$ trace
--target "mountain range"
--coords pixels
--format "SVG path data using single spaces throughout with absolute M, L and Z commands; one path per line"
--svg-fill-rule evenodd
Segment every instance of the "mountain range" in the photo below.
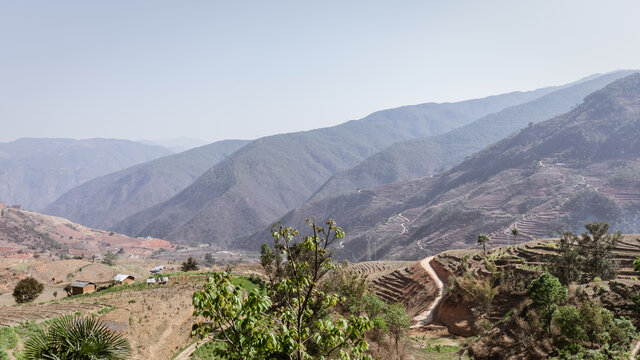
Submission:
M 225 140 L 196 148 L 177 154 L 166 156 L 93 179 L 68 191 L 45 209 L 44 213 L 64 217 L 91 227 L 107 229 L 129 216 L 137 212 L 162 202 L 189 186 L 193 181 L 208 169 L 249 142 L 245 140 Z
M 256 231 L 306 201 L 325 182 L 336 172 L 350 168 L 369 156 L 396 142 L 443 133 L 510 106 L 530 101 L 552 92 L 556 88 L 546 88 L 528 92 L 519 92 L 456 103 L 430 103 L 387 110 L 374 113 L 361 120 L 352 121 L 333 127 L 261 138 L 243 147 L 208 170 L 186 188 L 167 200 L 128 217 L 111 228 L 115 231 L 137 236 L 152 236 L 188 243 L 208 243 L 223 247 L 236 238 Z M 92 208 L 85 207 L 83 211 L 92 212 Z
M 58 138 L 54 139 L 38 138 L 24 138 L 6 143 L 0 143 L 0 200 L 8 204 L 18 204 L 27 209 L 41 210 L 68 190 L 90 179 L 170 154 L 170 150 L 154 145 L 146 145 L 126 140 L 96 138 L 81 140 Z
M 366 189 L 407 179 L 433 175 L 458 163 L 468 156 L 500 140 L 532 123 L 543 121 L 568 111 L 582 102 L 585 96 L 628 74 L 633 71 L 618 71 L 598 76 L 592 77 L 559 89 L 539 98 L 526 103 L 512 106 L 440 135 L 400 142 L 396 143 L 364 160 L 353 168 L 335 173 L 314 195 L 312 199 L 319 199 L 331 194 L 347 193 L 359 189 Z
M 418 259 L 447 249 L 474 247 L 479 233 L 489 234 L 494 245 L 553 235 L 561 231 L 578 231 L 586 221 L 609 221 L 615 230 L 638 233 L 640 214 L 640 103 L 640 74 L 636 73 L 618 80 L 586 97 L 583 103 L 565 114 L 527 127 L 484 149 L 444 172 L 434 176 L 402 181 L 375 188 L 309 202 L 281 218 L 283 224 L 304 229 L 304 219 L 312 215 L 321 220 L 332 218 L 344 229 L 347 235 L 336 250 L 338 256 L 352 260 L 401 259 Z M 255 250 L 268 238 L 268 230 L 264 229 L 235 243 L 237 247 Z M 517 238 L 510 233 L 513 227 L 521 231 Z

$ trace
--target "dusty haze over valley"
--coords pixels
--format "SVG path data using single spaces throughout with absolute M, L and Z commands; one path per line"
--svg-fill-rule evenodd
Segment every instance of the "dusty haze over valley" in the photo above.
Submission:
M 100 2 L 0 1 L 0 240 L 0 359 L 359 359 L 636 359 L 640 348 L 640 92 L 639 4 L 634 1 L 478 2 L 380 1 L 270 2 L 168 1 Z

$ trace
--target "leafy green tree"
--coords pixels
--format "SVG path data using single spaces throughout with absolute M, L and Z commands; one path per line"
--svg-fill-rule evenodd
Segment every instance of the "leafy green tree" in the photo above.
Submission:
M 345 233 L 330 219 L 323 228 L 308 220 L 313 234 L 296 243 L 297 230 L 279 225 L 271 228 L 275 244 L 274 249 L 261 248 L 261 261 L 270 279 L 266 293 L 261 293 L 257 290 L 245 296 L 241 289 L 233 285 L 228 274 L 214 274 L 202 290 L 193 295 L 194 315 L 206 318 L 207 322 L 194 325 L 194 334 L 205 335 L 214 332 L 214 339 L 221 345 L 215 349 L 215 356 L 226 359 L 293 359 L 298 360 L 315 358 L 370 359 L 364 352 L 369 348 L 364 338 L 366 331 L 371 329 L 372 323 L 368 318 L 359 316 L 343 317 L 333 311 L 341 298 L 338 294 L 330 294 L 322 290 L 320 283 L 325 274 L 338 267 L 331 260 L 330 246 L 335 240 L 343 237 Z
M 601 222 L 596 222 L 592 223 L 587 223 L 585 227 L 589 233 L 583 233 L 578 240 L 578 251 L 582 258 L 583 270 L 585 274 L 587 282 L 599 277 L 604 280 L 613 279 L 616 275 L 617 265 L 613 260 L 613 252 L 622 236 L 620 231 L 613 234 L 609 234 L 609 224 Z
M 279 347 L 271 332 L 274 325 L 272 319 L 267 312 L 272 304 L 268 296 L 256 291 L 249 294 L 245 297 L 242 288 L 234 285 L 231 277 L 227 272 L 214 273 L 201 290 L 193 294 L 194 316 L 202 316 L 213 321 L 209 323 L 197 324 L 193 327 L 194 334 L 204 335 L 213 332 L 216 340 L 223 345 L 214 348 L 214 356 L 225 359 L 251 359 L 266 358 Z
M 181 271 L 186 272 L 199 270 L 198 262 L 191 257 L 189 257 L 186 261 L 181 264 Z
M 560 337 L 557 341 L 561 347 L 568 347 L 576 349 L 581 347 L 581 343 L 587 340 L 587 335 L 583 326 L 583 321 L 579 309 L 572 305 L 569 305 L 558 308 L 553 315 L 553 321 L 560 333 Z
M 534 307 L 543 309 L 542 320 L 548 331 L 550 331 L 550 326 L 553 313 L 556 309 L 558 304 L 564 303 L 567 299 L 567 290 L 560 282 L 557 278 L 547 272 L 543 272 L 540 276 L 532 281 L 528 290 L 528 296 L 533 302 Z
M 35 279 L 31 277 L 20 280 L 14 288 L 13 295 L 14 298 L 17 303 L 23 303 L 30 302 L 37 298 L 41 294 L 44 289 L 44 285 L 39 282 Z
M 611 339 L 611 343 L 622 349 L 627 349 L 632 342 L 637 336 L 637 332 L 636 329 L 629 319 L 625 317 L 620 318 L 614 318 L 614 324 L 613 328 L 609 331 Z
M 486 255 L 486 245 L 491 239 L 485 234 L 479 234 L 477 238 L 477 244 L 483 246 L 483 250 L 485 257 Z
M 387 329 L 391 337 L 394 339 L 395 343 L 396 354 L 399 355 L 399 341 L 402 337 L 408 330 L 411 324 L 410 319 L 406 312 L 404 305 L 400 303 L 396 303 L 391 305 L 388 307 L 384 317 Z
M 373 322 L 373 327 L 369 332 L 371 339 L 378 344 L 377 352 L 379 352 L 381 343 L 388 332 L 385 316 L 388 307 L 387 303 L 382 300 L 376 295 L 367 293 L 363 296 L 364 310 L 367 315 Z
M 570 232 L 566 232 L 561 234 L 558 248 L 559 256 L 553 260 L 553 267 L 552 267 L 554 275 L 558 277 L 562 284 L 567 285 L 572 282 L 580 280 L 582 272 L 581 266 L 582 268 L 581 258 L 577 248 L 578 237 L 574 234 Z
M 513 241 L 515 245 L 517 238 L 520 233 L 520 230 L 516 227 L 514 227 L 511 231 L 511 232 L 513 236 Z
M 585 301 L 580 308 L 580 315 L 582 319 L 584 329 L 588 339 L 593 347 L 594 344 L 603 344 L 609 341 L 609 337 L 608 330 L 613 327 L 613 316 L 611 312 L 591 301 Z
M 367 293 L 369 284 L 367 277 L 359 274 L 345 267 L 341 266 L 331 272 L 327 276 L 327 280 L 323 282 L 323 290 L 327 292 L 336 293 L 344 299 L 339 304 L 347 313 L 355 315 L 360 314 L 364 309 L 364 298 Z M 370 320 L 374 318 L 369 315 Z
M 45 359 L 70 360 L 94 360 L 98 359 L 111 360 L 122 360 L 128 358 L 131 352 L 129 342 L 119 334 L 111 330 L 98 320 L 91 317 L 83 318 L 79 317 L 63 316 L 52 321 L 46 332 L 41 330 L 27 340 L 25 344 L 24 359 L 28 360 Z

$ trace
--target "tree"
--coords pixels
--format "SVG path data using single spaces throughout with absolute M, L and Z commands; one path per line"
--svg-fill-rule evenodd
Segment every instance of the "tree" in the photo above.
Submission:
M 42 292 L 44 288 L 43 284 L 42 284 L 35 279 L 31 277 L 20 280 L 15 287 L 13 292 L 13 296 L 17 303 L 24 303 L 32 301 L 38 297 Z
M 95 359 L 116 360 L 127 359 L 131 351 L 128 341 L 119 334 L 111 330 L 98 320 L 91 317 L 82 318 L 78 317 L 64 316 L 53 320 L 46 332 L 41 330 L 29 338 L 25 344 L 24 359 L 28 360 L 45 359 L 74 360 L 91 360 Z
M 215 259 L 212 255 L 211 253 L 207 253 L 204 258 L 204 262 L 210 266 L 214 265 L 215 263 Z
M 581 237 L 577 239 L 578 251 L 582 258 L 583 270 L 587 281 L 590 281 L 597 277 L 606 280 L 615 278 L 616 274 L 617 265 L 613 260 L 613 252 L 622 236 L 620 231 L 613 234 L 609 234 L 609 224 L 601 222 L 595 222 L 593 223 L 587 223 L 585 227 L 589 233 L 583 233 Z
M 578 239 L 576 235 L 570 232 L 560 234 L 558 250 L 560 255 L 553 260 L 553 274 L 558 277 L 562 284 L 567 285 L 572 282 L 577 281 L 581 278 L 582 270 L 581 271 L 582 264 L 580 255 L 577 249 L 577 243 Z
M 587 335 L 582 325 L 583 320 L 579 310 L 574 305 L 569 305 L 558 308 L 553 315 L 553 321 L 560 333 L 560 337 L 557 341 L 561 347 L 570 347 L 574 349 L 579 348 L 582 342 L 587 340 Z
M 385 317 L 388 307 L 386 303 L 377 296 L 372 294 L 367 294 L 363 295 L 364 310 L 368 317 L 373 323 L 373 327 L 369 332 L 371 339 L 377 343 L 378 345 L 377 351 L 379 352 L 380 348 L 380 343 L 384 340 L 384 335 L 388 333 Z
M 193 295 L 194 315 L 206 318 L 207 322 L 194 325 L 194 333 L 202 336 L 212 333 L 214 338 L 219 344 L 214 350 L 214 355 L 226 359 L 293 359 L 298 360 L 314 358 L 369 359 L 364 353 L 369 347 L 364 338 L 365 332 L 373 327 L 371 321 L 361 316 L 344 317 L 332 311 L 341 299 L 340 295 L 327 293 L 319 286 L 323 277 L 338 266 L 332 262 L 329 248 L 334 241 L 344 236 L 342 230 L 330 219 L 325 227 L 317 226 L 315 221 L 307 220 L 311 227 L 312 234 L 297 242 L 298 231 L 281 225 L 273 225 L 274 248 L 261 247 L 261 261 L 270 280 L 265 293 L 256 290 L 245 296 L 241 288 L 233 285 L 230 275 L 226 273 L 215 273 L 202 290 Z
M 515 245 L 517 238 L 517 237 L 520 233 L 520 230 L 516 227 L 514 227 L 511 231 L 511 232 L 513 236 L 513 241 Z
M 385 315 L 385 321 L 388 332 L 392 336 L 395 341 L 396 354 L 399 355 L 399 349 L 398 344 L 400 339 L 405 333 L 409 328 L 411 324 L 410 319 L 406 312 L 404 305 L 400 303 L 396 303 L 388 307 Z
M 117 255 L 111 252 L 106 252 L 108 253 L 105 253 L 103 258 L 102 263 L 110 266 L 114 266 L 116 265 Z
M 199 270 L 199 267 L 197 262 L 191 257 L 189 257 L 186 262 L 183 262 L 181 266 L 181 271 L 186 272 Z
M 492 240 L 485 234 L 479 234 L 477 238 L 477 244 L 482 245 L 484 254 L 486 257 L 486 244 Z
M 609 338 L 608 330 L 614 326 L 613 319 L 613 314 L 608 310 L 598 305 L 592 301 L 585 301 L 580 308 L 580 316 L 582 320 L 582 324 L 588 340 L 590 341 L 592 348 L 594 344 L 602 344 L 608 342 Z
M 560 282 L 557 278 L 547 272 L 543 272 L 540 276 L 532 281 L 528 290 L 528 296 L 533 302 L 534 307 L 543 309 L 542 319 L 543 323 L 547 327 L 547 331 L 550 331 L 551 320 L 553 313 L 557 307 L 557 305 L 567 300 L 567 290 Z

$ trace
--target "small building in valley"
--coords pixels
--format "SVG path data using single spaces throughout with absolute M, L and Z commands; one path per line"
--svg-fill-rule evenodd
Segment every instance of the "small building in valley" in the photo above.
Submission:
M 158 273 L 164 270 L 164 266 L 160 265 L 162 266 L 158 266 L 152 269 L 150 269 L 150 272 L 153 273 Z
M 114 282 L 118 284 L 125 284 L 132 283 L 135 281 L 135 277 L 132 275 L 122 274 L 118 274 L 111 280 Z
M 71 285 L 71 295 L 78 295 L 82 294 L 91 293 L 95 291 L 97 286 L 96 283 L 88 281 L 83 281 L 75 280 Z

